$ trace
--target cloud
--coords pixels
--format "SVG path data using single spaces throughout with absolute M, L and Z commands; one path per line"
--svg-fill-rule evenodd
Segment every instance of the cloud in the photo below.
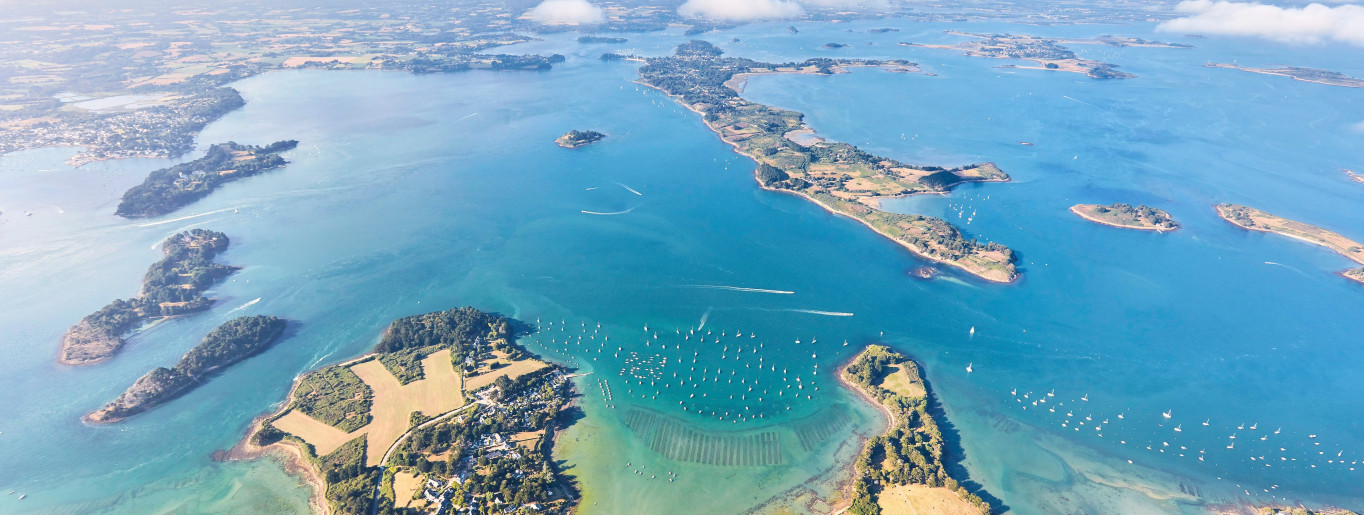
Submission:
M 698 16 L 711 19 L 736 21 L 781 18 L 788 18 L 802 15 L 805 11 L 799 4 L 788 0 L 688 0 L 676 10 L 681 16 Z
M 1260 37 L 1282 42 L 1297 43 L 1343 42 L 1364 46 L 1364 7 L 1356 5 L 1339 5 L 1333 7 L 1317 3 L 1298 8 L 1284 7 L 1254 3 L 1202 0 L 1188 0 L 1178 4 L 1174 10 L 1187 16 L 1162 23 L 1157 27 L 1159 31 Z
M 585 0 L 546 0 L 529 11 L 526 15 L 532 20 L 544 24 L 586 24 L 599 23 L 606 20 L 602 9 Z

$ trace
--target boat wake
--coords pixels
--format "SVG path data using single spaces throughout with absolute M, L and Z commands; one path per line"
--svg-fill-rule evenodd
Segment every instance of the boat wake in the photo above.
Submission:
M 238 208 L 225 208 L 219 210 L 211 211 L 182 217 L 178 218 L 148 223 L 139 225 L 136 227 L 149 227 L 162 225 L 195 218 L 231 211 L 232 211 Z
M 820 311 L 821 310 L 800 309 L 793 308 L 782 310 L 785 311 L 820 315 L 824 316 L 847 317 L 854 316 L 854 313 L 846 312 Z
M 581 210 L 582 214 L 586 214 L 604 216 L 610 216 L 626 214 L 631 212 L 639 206 L 636 206 L 622 211 L 612 212 L 598 212 L 585 210 Z
M 229 311 L 228 314 L 243 310 L 251 306 L 256 304 L 262 300 L 260 297 L 255 299 L 247 302 L 242 305 L 235 308 Z
M 739 287 L 735 286 L 698 284 L 684 285 L 680 287 L 689 288 L 714 289 L 744 292 L 778 294 L 790 295 L 796 293 L 793 291 L 778 290 L 755 288 Z

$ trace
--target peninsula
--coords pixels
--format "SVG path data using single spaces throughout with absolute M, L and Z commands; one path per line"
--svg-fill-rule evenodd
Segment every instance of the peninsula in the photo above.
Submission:
M 330 512 L 368 514 L 375 505 L 379 512 L 432 513 L 468 510 L 478 513 L 497 505 L 497 511 L 531 509 L 544 513 L 568 513 L 576 506 L 577 494 L 551 459 L 554 439 L 562 424 L 559 415 L 574 394 L 565 369 L 536 359 L 515 343 L 511 320 L 467 307 L 397 319 L 386 329 L 372 354 L 305 374 L 297 380 L 284 409 L 261 419 L 228 457 L 249 458 L 274 450 L 292 457 L 294 470 L 302 470 L 315 487 L 315 502 Z
M 900 45 L 927 48 L 958 50 L 968 56 L 1002 59 L 1017 59 L 1035 62 L 1040 66 L 1030 67 L 1007 65 L 1002 67 L 1052 70 L 1079 73 L 1098 79 L 1120 79 L 1137 77 L 1132 74 L 1116 71 L 1117 65 L 1094 60 L 1081 59 L 1072 51 L 1057 40 L 1027 35 L 999 34 L 977 34 L 949 30 L 944 33 L 968 37 L 974 39 L 953 45 L 938 45 L 901 42 Z M 1105 44 L 1112 46 L 1152 46 L 1173 47 L 1173 45 L 1128 38 L 1105 37 L 1093 40 L 1067 40 L 1068 43 Z
M 1132 206 L 1121 202 L 1106 206 L 1095 204 L 1078 204 L 1069 208 L 1073 213 L 1087 220 L 1097 223 L 1114 227 L 1143 230 L 1152 230 L 1160 232 L 1176 230 L 1181 226 L 1172 219 L 1166 211 L 1142 205 Z
M 261 173 L 285 165 L 286 161 L 278 153 L 296 148 L 298 142 L 293 140 L 282 140 L 264 147 L 238 144 L 233 142 L 212 145 L 203 158 L 151 172 L 143 183 L 128 190 L 124 195 L 116 211 L 117 215 L 127 218 L 136 218 L 156 216 L 171 212 L 202 198 L 222 184 Z
M 856 464 L 853 486 L 853 499 L 847 513 L 862 515 L 885 513 L 919 513 L 990 514 L 990 506 L 978 496 L 968 491 L 946 473 L 943 463 L 944 441 L 936 422 L 928 412 L 928 389 L 915 362 L 883 346 L 871 344 L 838 373 L 839 382 L 880 408 L 888 418 L 886 432 L 868 440 Z
M 1215 207 L 1220 217 L 1231 223 L 1248 230 L 1274 233 L 1326 247 L 1360 264 L 1364 264 L 1364 244 L 1351 240 L 1340 234 L 1300 222 L 1279 217 L 1260 210 L 1241 205 L 1231 204 L 1220 204 Z M 1364 284 L 1364 267 L 1341 272 L 1343 276 Z
M 576 148 L 597 142 L 606 137 L 603 133 L 589 130 L 585 131 L 580 131 L 575 129 L 554 140 L 558 145 L 565 148 Z
M 1219 63 L 1209 62 L 1204 66 L 1214 68 L 1226 68 L 1261 74 L 1290 77 L 1295 80 L 1335 86 L 1358 88 L 1364 87 L 1364 80 L 1332 71 L 1304 67 L 1286 66 L 1281 66 L 1269 68 L 1245 67 L 1230 63 Z
M 173 368 L 158 367 L 140 378 L 114 401 L 99 410 L 86 415 L 83 420 L 90 423 L 112 423 L 149 410 L 190 390 L 207 380 L 211 373 L 259 353 L 274 343 L 284 331 L 287 322 L 276 317 L 259 315 L 233 319 L 217 327 L 204 338 L 201 343 L 186 353 Z
M 905 164 L 889 158 L 872 155 L 852 145 L 818 139 L 803 122 L 803 114 L 744 100 L 732 84 L 746 75 L 776 73 L 833 74 L 855 66 L 877 66 L 900 70 L 914 64 L 904 61 L 811 59 L 800 63 L 764 63 L 742 58 L 722 58 L 722 51 L 706 41 L 693 41 L 680 45 L 673 57 L 647 58 L 640 70 L 642 83 L 662 91 L 702 116 L 705 123 L 738 152 L 756 161 L 755 180 L 765 189 L 795 194 L 812 201 L 831 212 L 848 216 L 898 243 L 924 259 L 951 265 L 989 281 L 1010 282 L 1018 277 L 1013 252 L 1005 246 L 968 239 L 950 224 L 938 218 L 881 211 L 880 199 L 923 193 L 945 193 L 958 183 L 984 181 L 1009 181 L 1009 176 L 991 163 L 949 168 Z
M 165 257 L 151 266 L 144 277 L 142 290 L 138 297 L 125 300 L 115 300 L 98 311 L 85 317 L 65 333 L 59 356 L 59 363 L 71 365 L 86 365 L 98 363 L 111 357 L 124 343 L 123 336 L 143 321 L 159 319 L 201 311 L 211 306 L 212 301 L 202 296 L 202 292 L 239 268 L 212 262 L 215 257 L 228 248 L 229 240 L 225 234 L 202 229 L 195 229 L 172 236 L 160 245 Z

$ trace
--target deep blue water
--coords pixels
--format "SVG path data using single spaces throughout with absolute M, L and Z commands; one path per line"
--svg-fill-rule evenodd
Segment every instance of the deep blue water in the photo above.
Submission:
M 129 221 L 111 215 L 119 194 L 165 161 L 133 160 L 66 168 L 61 148 L 0 158 L 0 389 L 11 393 L 0 407 L 0 490 L 29 494 L 0 499 L 0 511 L 304 511 L 307 492 L 272 463 L 213 463 L 209 454 L 234 444 L 253 417 L 276 406 L 297 374 L 365 352 L 394 317 L 470 304 L 543 324 L 527 344 L 549 357 L 581 364 L 584 418 L 560 453 L 586 488 L 588 512 L 743 512 L 827 469 L 840 439 L 877 429 L 875 414 L 830 382 L 831 369 L 864 343 L 884 339 L 922 362 L 965 454 L 962 465 L 973 481 L 1017 513 L 1196 510 L 1202 503 L 1287 500 L 1359 506 L 1364 496 L 1364 383 L 1360 379 L 1363 287 L 1333 275 L 1351 264 L 1329 251 L 1272 235 L 1247 233 L 1217 219 L 1211 204 L 1236 201 L 1364 239 L 1364 190 L 1339 170 L 1359 167 L 1364 102 L 1357 91 L 1203 66 L 1208 61 L 1314 66 L 1364 76 L 1356 49 L 1154 37 L 1197 45 L 1191 50 L 1074 46 L 1080 55 L 1119 64 L 1138 79 L 1098 82 L 1073 74 L 995 68 L 1005 62 L 895 45 L 896 41 L 953 42 L 943 28 L 1083 37 L 1112 33 L 1152 38 L 1152 26 L 1032 27 L 878 23 L 804 25 L 794 37 L 776 23 L 705 35 L 735 55 L 775 61 L 834 55 L 911 59 L 935 76 L 868 69 L 831 77 L 769 76 L 751 79 L 745 97 L 800 111 L 819 134 L 908 162 L 945 165 L 991 160 L 1013 176 L 1014 183 L 963 186 L 951 195 L 889 201 L 887 208 L 943 216 L 971 234 L 1018 250 L 1024 279 L 999 286 L 954 274 L 925 283 L 905 274 L 923 263 L 883 238 L 794 197 L 757 190 L 751 178 L 752 162 L 733 153 L 690 112 L 634 81 L 634 64 L 596 60 L 605 49 L 660 55 L 684 38 L 675 33 L 633 36 L 625 45 L 578 45 L 569 33 L 509 50 L 566 53 L 570 61 L 548 73 L 473 73 L 419 76 L 376 72 L 278 71 L 237 83 L 248 105 L 206 128 L 199 142 L 301 140 L 286 168 L 226 186 L 199 203 L 160 219 Z M 223 260 L 245 268 L 213 291 L 214 309 L 140 331 L 116 360 L 75 370 L 52 363 L 63 330 L 110 299 L 132 296 L 159 240 L 191 226 L 222 230 L 234 239 Z M 232 317 L 260 312 L 296 321 L 296 335 L 178 400 L 119 425 L 92 427 L 78 422 L 150 368 L 171 363 L 214 326 Z M 815 417 L 843 416 L 850 422 L 809 450 L 788 445 L 781 466 L 759 469 L 676 463 L 651 453 L 622 423 L 626 412 L 644 407 L 709 431 L 798 429 Z M 1080 220 L 1066 210 L 1071 204 L 1121 201 L 1167 208 L 1185 227 L 1166 235 L 1106 228 Z M 574 152 L 551 142 L 571 128 L 600 129 L 609 139 Z M 642 482 L 624 461 L 680 473 L 675 483 Z M 872 35 L 864 29 L 888 24 L 904 32 Z M 754 288 L 788 293 L 747 292 L 701 286 Z M 602 379 L 609 381 L 615 401 L 602 399 Z M 852 45 L 837 51 L 820 48 L 830 40 Z

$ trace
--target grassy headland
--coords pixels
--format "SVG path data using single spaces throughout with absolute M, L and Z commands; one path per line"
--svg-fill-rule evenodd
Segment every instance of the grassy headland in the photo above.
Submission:
M 259 353 L 275 342 L 285 329 L 286 321 L 270 316 L 249 316 L 231 320 L 217 327 L 204 338 L 201 343 L 192 349 L 172 368 L 158 367 L 140 378 L 121 395 L 101 409 L 86 415 L 83 420 L 93 423 L 112 423 L 151 409 L 180 395 L 207 380 L 211 373 Z
M 849 144 L 813 139 L 807 146 L 793 139 L 806 128 L 801 113 L 750 102 L 740 97 L 731 82 L 745 74 L 774 73 L 832 74 L 853 66 L 882 66 L 903 69 L 913 63 L 898 61 L 811 59 L 800 63 L 764 63 L 742 58 L 725 58 L 717 47 L 705 41 L 692 41 L 679 46 L 674 57 L 649 58 L 640 70 L 642 83 L 657 88 L 704 117 L 706 124 L 739 152 L 757 161 L 756 179 L 762 188 L 797 194 L 831 211 L 854 219 L 902 245 L 922 258 L 954 266 L 989 281 L 1010 282 L 1018 277 L 1012 251 L 1002 245 L 968 240 L 955 227 L 938 218 L 892 213 L 880 210 L 880 199 L 923 193 L 942 193 L 963 182 L 1008 181 L 1009 176 L 990 163 L 951 168 L 907 164 L 867 153 Z
M 148 177 L 143 183 L 128 190 L 124 195 L 116 211 L 117 215 L 127 218 L 151 217 L 169 213 L 206 196 L 221 184 L 258 174 L 285 165 L 286 161 L 278 154 L 296 147 L 298 142 L 293 140 L 282 140 L 264 147 L 238 144 L 234 142 L 212 145 L 205 156 L 193 161 L 154 171 Z
M 1238 226 L 1249 230 L 1275 233 L 1326 247 L 1360 264 L 1364 264 L 1364 244 L 1351 240 L 1340 234 L 1307 224 L 1273 215 L 1260 210 L 1241 205 L 1231 204 L 1220 204 L 1216 206 L 1219 216 Z M 1364 268 L 1346 270 L 1341 275 L 1364 284 Z
M 59 363 L 71 365 L 86 365 L 100 362 L 112 356 L 123 344 L 123 335 L 145 321 L 190 313 L 209 308 L 213 301 L 202 296 L 202 292 L 238 268 L 213 262 L 217 254 L 227 250 L 229 238 L 222 233 L 200 229 L 194 229 L 171 237 L 161 244 L 164 258 L 151 266 L 144 277 L 142 290 L 138 297 L 125 300 L 115 300 L 98 311 L 85 317 L 65 333 L 59 356 Z
M 509 320 L 470 307 L 397 319 L 389 326 L 372 354 L 305 374 L 297 380 L 286 408 L 261 420 L 238 448 L 248 456 L 278 448 L 299 461 L 292 469 L 308 471 L 318 485 L 319 504 L 336 513 L 368 513 L 376 505 L 379 513 L 422 512 L 465 507 L 529 510 L 532 503 L 545 513 L 568 513 L 576 504 L 576 495 L 550 458 L 558 415 L 572 397 L 571 385 L 560 367 L 539 362 L 515 344 Z
M 1081 217 L 1096 223 L 1115 227 L 1144 230 L 1152 230 L 1161 232 L 1177 230 L 1180 226 L 1163 210 L 1142 205 L 1133 206 L 1122 203 L 1116 203 L 1108 206 L 1093 204 L 1078 204 L 1069 208 L 1072 212 Z
M 838 374 L 840 382 L 882 409 L 889 418 L 887 432 L 869 439 L 857 463 L 853 491 L 853 501 L 847 512 L 856 515 L 878 515 L 884 511 L 888 513 L 917 512 L 989 514 L 990 508 L 988 504 L 962 487 L 948 475 L 943 465 L 944 441 L 936 423 L 927 410 L 929 393 L 915 362 L 883 346 L 871 345 L 858 355 Z

